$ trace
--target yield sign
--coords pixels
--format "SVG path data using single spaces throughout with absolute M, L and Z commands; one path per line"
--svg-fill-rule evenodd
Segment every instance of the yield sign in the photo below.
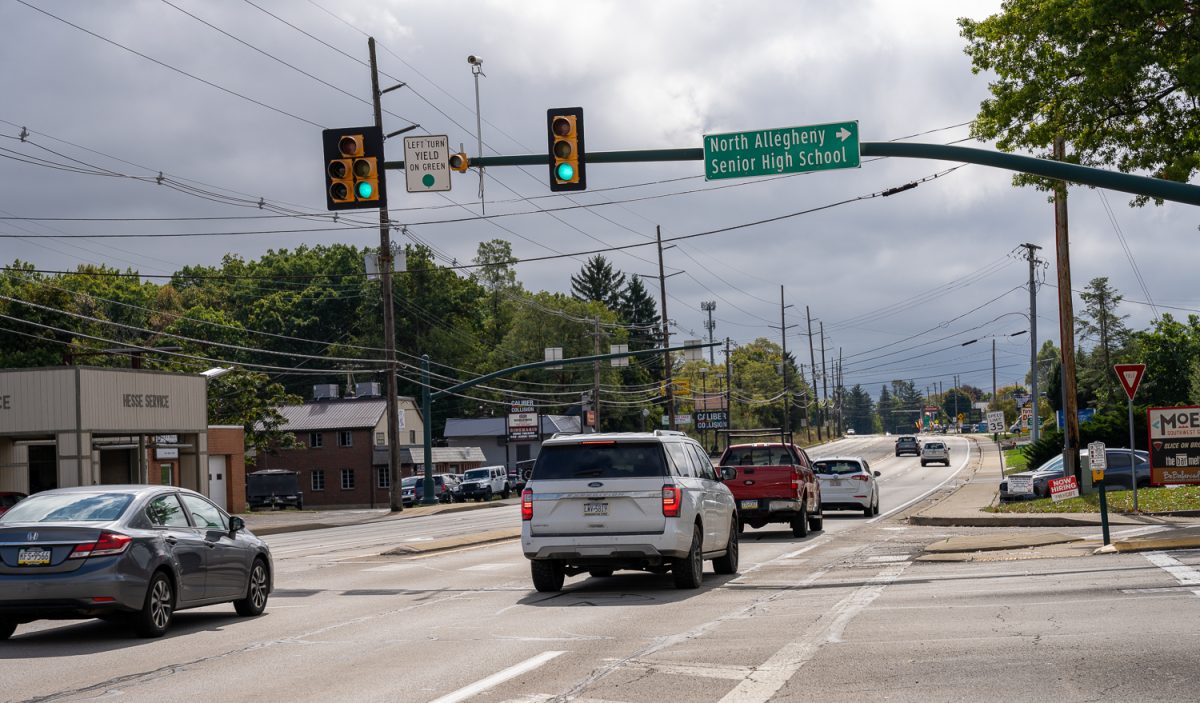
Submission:
M 1145 372 L 1146 364 L 1117 364 L 1113 367 L 1129 399 L 1132 401 Z

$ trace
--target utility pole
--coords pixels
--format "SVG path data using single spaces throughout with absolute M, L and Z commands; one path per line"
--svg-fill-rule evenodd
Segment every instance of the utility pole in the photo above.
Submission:
M 601 372 L 600 365 L 601 361 L 596 360 L 593 365 L 593 372 L 592 408 L 594 415 L 594 422 L 593 427 L 596 432 L 600 432 L 600 376 Z M 600 319 L 597 315 L 595 318 L 594 339 L 594 355 L 600 355 Z
M 725 400 L 727 420 L 727 430 L 733 430 L 733 415 L 731 401 L 732 373 L 731 350 L 731 341 L 728 336 L 725 341 Z M 729 445 L 729 436 L 727 431 L 726 437 L 726 449 Z
M 1030 385 L 1032 400 L 1031 433 L 1030 438 L 1033 443 L 1038 441 L 1040 428 L 1039 419 L 1039 396 L 1038 383 L 1036 307 L 1036 285 L 1035 276 L 1036 266 L 1042 262 L 1036 258 L 1036 250 L 1042 248 L 1029 242 L 1021 245 L 1026 251 L 1026 255 L 1029 265 L 1029 313 L 1030 357 L 1031 380 Z
M 1064 476 L 1075 476 L 1077 480 L 1081 478 L 1079 468 L 1079 428 L 1077 406 L 1073 303 L 1071 284 L 1068 235 L 1067 189 L 1066 181 L 1056 181 L 1054 200 L 1059 308 L 1060 339 L 1064 422 Z M 1053 143 L 1053 158 L 1060 162 L 1066 159 L 1064 138 L 1058 136 Z
M 701 301 L 701 310 L 707 313 L 707 319 L 704 324 L 708 332 L 708 340 L 712 345 L 714 335 L 715 323 L 712 316 L 716 306 L 715 301 Z M 710 346 L 710 365 L 715 365 L 715 347 Z
M 842 347 L 838 348 L 838 357 L 835 376 L 836 381 L 835 390 L 837 413 L 837 427 L 839 436 L 843 434 L 845 430 L 844 423 L 844 391 L 842 373 L 842 364 L 843 358 Z
M 812 386 L 814 394 L 814 402 L 817 406 L 817 422 L 818 426 L 817 433 L 819 442 L 823 440 L 822 433 L 822 410 L 816 398 L 818 386 L 817 385 L 817 380 L 811 321 L 811 314 L 808 306 L 806 304 L 806 313 L 808 332 L 808 338 L 810 350 L 810 366 L 812 370 Z
M 992 340 L 992 363 L 993 403 L 995 404 L 996 410 L 1000 409 L 999 405 L 998 388 L 996 380 L 996 366 L 995 343 L 994 337 Z
M 400 486 L 399 431 L 397 375 L 395 349 L 395 334 L 391 276 L 393 264 L 387 208 L 382 206 L 379 210 L 380 246 L 378 258 L 379 262 L 383 315 L 383 330 L 386 373 L 386 390 L 389 462 L 389 500 L 391 512 L 403 511 Z M 374 37 L 369 37 L 368 42 L 375 126 L 382 131 L 382 110 Z M 431 467 L 426 466 L 426 478 L 424 485 L 428 491 L 432 491 Z M 432 421 L 427 412 L 422 419 L 424 426 L 428 428 Z
M 791 429 L 791 398 L 787 362 L 787 347 L 786 342 L 787 330 L 797 325 L 787 326 L 785 317 L 786 309 L 792 305 L 785 305 L 784 298 L 784 287 L 781 283 L 780 288 L 781 323 L 778 328 L 781 333 L 781 371 L 783 383 L 783 398 L 784 402 L 783 429 L 787 436 L 783 441 L 790 441 Z M 773 324 L 768 326 L 774 328 Z
M 662 323 L 664 378 L 669 430 L 675 430 L 675 415 L 671 360 L 670 352 L 666 351 L 670 346 L 669 341 L 669 325 L 667 311 L 667 299 L 665 287 L 666 276 L 664 270 L 661 226 L 656 226 L 656 236 L 658 256 Z
M 822 405 L 828 407 L 828 369 L 826 364 L 825 347 L 825 338 L 823 332 L 823 320 L 819 324 L 819 328 L 822 341 Z M 826 427 L 826 433 L 830 436 L 828 427 Z M 827 422 L 827 417 L 822 419 Z

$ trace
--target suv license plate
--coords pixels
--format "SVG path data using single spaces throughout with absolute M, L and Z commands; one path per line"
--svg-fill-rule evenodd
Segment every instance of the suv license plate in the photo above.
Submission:
M 583 512 L 585 516 L 608 516 L 608 502 L 590 502 L 584 504 L 584 508 Z
M 753 510 L 758 508 L 758 499 L 752 500 L 745 500 L 741 501 L 741 509 L 749 509 Z
M 18 556 L 18 566 L 46 566 L 50 564 L 51 560 L 51 550 L 36 548 L 19 549 Z

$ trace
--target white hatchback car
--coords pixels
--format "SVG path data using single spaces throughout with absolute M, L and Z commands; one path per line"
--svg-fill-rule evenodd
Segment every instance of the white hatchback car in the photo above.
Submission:
M 736 574 L 738 563 L 738 524 L 733 497 L 699 443 L 680 432 L 657 430 L 651 433 L 617 433 L 558 436 L 544 442 L 522 495 L 522 550 L 531 563 L 532 580 L 537 591 L 560 591 L 567 576 L 586 572 L 595 577 L 610 576 L 614 570 L 627 569 L 673 574 L 676 588 L 698 588 L 702 582 L 703 560 L 711 560 L 718 574 Z
M 879 514 L 879 487 L 877 479 L 881 472 L 871 470 L 868 462 L 860 457 L 833 457 L 814 460 L 813 469 L 820 483 L 821 489 L 821 510 L 860 510 L 868 517 Z

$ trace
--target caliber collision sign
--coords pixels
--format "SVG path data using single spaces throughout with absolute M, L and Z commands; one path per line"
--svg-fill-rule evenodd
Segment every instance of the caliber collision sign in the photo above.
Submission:
M 1151 470 L 1151 483 L 1155 485 L 1184 484 L 1200 484 L 1200 407 L 1153 407 L 1148 409 L 1148 418 Z
M 539 439 L 539 417 L 531 399 L 512 401 L 507 419 L 507 432 L 509 441 L 530 441 Z

